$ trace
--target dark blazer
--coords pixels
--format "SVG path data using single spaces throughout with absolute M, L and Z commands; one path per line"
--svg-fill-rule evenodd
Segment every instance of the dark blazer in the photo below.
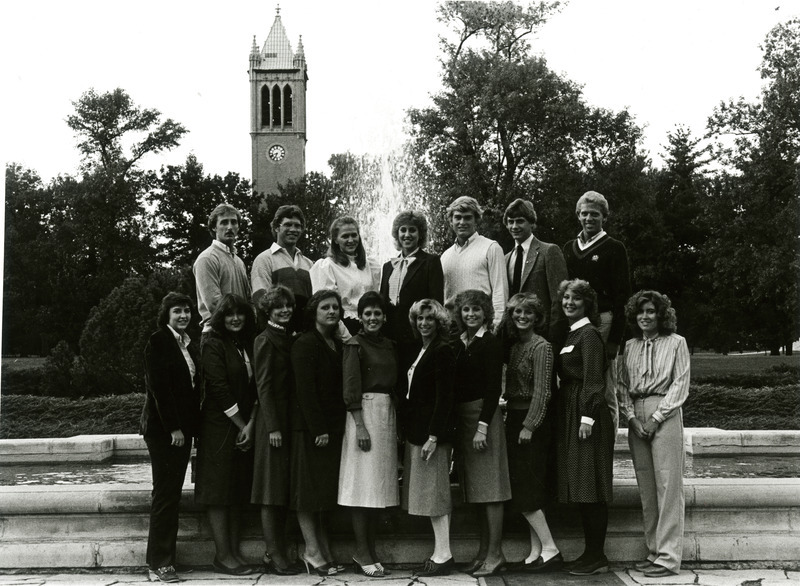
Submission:
M 292 337 L 268 324 L 263 332 L 254 340 L 254 371 L 259 403 L 259 416 L 263 421 L 265 430 L 269 433 L 279 431 L 285 434 L 289 431 L 289 395 L 294 392 L 294 383 L 290 360 L 290 350 L 292 342 Z
M 291 421 L 293 430 L 307 430 L 314 437 L 328 433 L 344 432 L 346 412 L 343 395 L 342 345 L 340 340 L 336 339 L 336 350 L 331 349 L 317 330 L 313 329 L 299 336 L 292 346 L 290 355 L 295 382 L 295 392 L 291 400 Z
M 532 293 L 536 295 L 542 303 L 546 312 L 546 319 L 541 335 L 559 348 L 566 336 L 568 328 L 566 321 L 561 310 L 561 300 L 558 296 L 558 290 L 560 283 L 568 278 L 567 266 L 561 249 L 557 245 L 540 241 L 534 236 L 522 270 L 522 283 L 520 292 Z M 513 251 L 505 255 L 506 269 L 509 275 L 513 275 L 513 267 L 510 262 Z M 510 287 L 513 286 L 511 277 L 509 279 Z
M 243 419 L 248 420 L 256 398 L 255 378 L 249 379 L 245 361 L 236 346 L 232 337 L 222 336 L 213 330 L 202 348 L 203 380 L 203 398 L 201 407 L 205 417 L 228 420 L 224 412 L 236 404 Z M 252 346 L 246 344 L 244 348 L 251 362 L 253 357 Z
M 452 441 L 454 421 L 453 416 L 455 358 L 452 348 L 438 336 L 431 344 L 415 368 L 407 399 L 405 394 L 408 387 L 407 372 L 402 373 L 404 379 L 398 387 L 398 410 L 406 440 L 415 445 L 424 445 L 430 435 L 436 436 L 439 443 L 448 443 Z
M 165 325 L 152 334 L 145 348 L 144 355 L 146 397 L 140 421 L 140 432 L 144 437 L 161 438 L 170 438 L 170 432 L 180 429 L 188 439 L 197 435 L 199 426 L 199 414 L 200 398 L 199 389 L 193 388 L 191 376 L 183 354 L 171 330 Z M 192 342 L 188 348 L 196 370 L 195 382 L 199 384 L 200 363 L 196 345 Z
M 490 332 L 486 331 L 481 337 L 475 337 L 468 348 L 459 337 L 452 344 L 455 356 L 455 379 L 454 390 L 456 403 L 468 402 L 480 399 L 484 400 L 478 420 L 490 424 L 498 406 L 502 390 L 503 364 L 503 346 L 501 341 Z
M 406 368 L 410 364 L 406 364 L 408 356 L 404 349 L 415 345 L 416 341 L 408 319 L 409 311 L 414 302 L 430 297 L 443 304 L 443 273 L 439 256 L 420 250 L 415 255 L 416 259 L 409 265 L 400 288 L 399 297 L 399 303 L 395 306 L 389 301 L 389 278 L 395 270 L 390 260 L 383 265 L 381 277 L 380 293 L 389 306 L 385 335 L 398 343 L 400 352 L 401 368 Z

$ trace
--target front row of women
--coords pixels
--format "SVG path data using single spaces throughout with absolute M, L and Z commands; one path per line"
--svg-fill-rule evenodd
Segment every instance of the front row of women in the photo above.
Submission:
M 434 552 L 415 572 L 420 577 L 447 575 L 454 566 L 449 537 L 451 455 L 455 452 L 465 502 L 477 504 L 480 532 L 479 549 L 465 570 L 478 577 L 494 574 L 506 567 L 501 545 L 504 504 L 527 519 L 531 549 L 520 569 L 534 573 L 565 569 L 579 576 L 609 571 L 604 546 L 612 484 L 614 428 L 604 402 L 605 352 L 596 325 L 596 295 L 584 280 L 561 283 L 562 309 L 570 324 L 569 337 L 557 356 L 537 331 L 543 320 L 543 307 L 534 295 L 522 293 L 511 297 L 497 331 L 504 344 L 493 333 L 492 301 L 479 291 L 458 294 L 450 314 L 436 300 L 426 299 L 413 304 L 408 319 L 421 344 L 412 364 L 399 365 L 396 344 L 382 335 L 387 310 L 382 296 L 369 291 L 357 303 L 361 331 L 343 344 L 337 335 L 342 300 L 334 290 L 320 290 L 312 296 L 305 309 L 305 331 L 294 340 L 288 328 L 295 307 L 291 291 L 278 285 L 258 301 L 268 320 L 267 328 L 250 344 L 255 323 L 253 311 L 243 299 L 226 295 L 212 318 L 213 335 L 203 344 L 201 364 L 185 333 L 192 310 L 188 297 L 172 293 L 163 299 L 159 325 L 146 350 L 148 391 L 142 427 L 153 462 L 154 491 L 147 559 L 152 578 L 174 582 L 178 503 L 192 436 L 198 428 L 196 502 L 206 505 L 216 550 L 215 571 L 238 576 L 252 572 L 239 552 L 241 508 L 251 502 L 260 505 L 266 551 L 263 562 L 268 571 L 284 575 L 298 572 L 288 557 L 284 536 L 288 509 L 296 511 L 305 544 L 302 560 L 307 571 L 329 576 L 344 570 L 332 558 L 326 517 L 338 504 L 350 508 L 355 539 L 354 563 L 367 577 L 388 576 L 375 548 L 376 514 L 382 509 L 400 504 L 411 514 L 430 518 L 434 535 Z M 628 352 L 620 381 L 631 400 L 622 403 L 622 416 L 629 421 L 631 450 L 642 495 L 648 556 L 639 566 L 651 575 L 667 575 L 680 569 L 683 509 L 680 407 L 688 391 L 688 353 L 684 339 L 674 334 L 674 313 L 667 298 L 655 292 L 640 292 L 629 301 L 628 318 L 642 337 Z M 543 509 L 556 488 L 559 502 L 578 504 L 585 540 L 584 554 L 566 564 L 551 534 Z M 202 363 L 203 399 L 199 418 L 190 396 Z M 398 489 L 397 431 L 405 440 L 402 492 Z M 498 407 L 504 361 L 507 410 L 505 423 Z M 451 314 L 462 335 L 449 341 Z M 665 466 L 673 471 L 668 482 L 662 477 Z M 556 390 L 555 372 L 562 383 Z

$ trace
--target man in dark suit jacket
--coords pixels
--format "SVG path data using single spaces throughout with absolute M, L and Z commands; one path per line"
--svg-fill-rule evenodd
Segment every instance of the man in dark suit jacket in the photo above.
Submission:
M 533 293 L 539 298 L 547 312 L 543 336 L 556 347 L 560 347 L 566 336 L 567 326 L 561 310 L 561 301 L 557 294 L 560 283 L 567 278 L 567 270 L 563 253 L 557 245 L 540 241 L 532 233 L 536 227 L 537 215 L 531 202 L 518 198 L 506 208 L 503 218 L 504 223 L 515 241 L 515 249 L 505 256 L 511 295 L 521 292 Z

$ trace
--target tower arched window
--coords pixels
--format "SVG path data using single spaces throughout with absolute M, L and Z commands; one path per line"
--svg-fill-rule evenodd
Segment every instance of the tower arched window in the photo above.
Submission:
M 282 111 L 281 98 L 281 93 L 280 89 L 277 84 L 272 87 L 272 102 L 271 106 L 272 114 L 272 126 L 277 127 L 281 126 L 281 115 Z
M 261 89 L 260 95 L 261 115 L 261 126 L 269 126 L 270 122 L 270 92 L 268 86 L 264 85 Z
M 284 126 L 292 126 L 292 89 L 291 85 L 287 84 L 283 89 L 283 120 Z

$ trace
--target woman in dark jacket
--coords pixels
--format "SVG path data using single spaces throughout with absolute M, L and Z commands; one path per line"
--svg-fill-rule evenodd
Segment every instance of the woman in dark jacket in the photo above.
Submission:
M 433 555 L 414 574 L 421 577 L 448 575 L 454 566 L 449 537 L 449 519 L 452 508 L 449 477 L 450 459 L 452 451 L 452 413 L 455 358 L 447 340 L 449 316 L 443 305 L 432 299 L 423 299 L 413 304 L 408 317 L 422 344 L 416 359 L 407 370 L 407 384 L 399 386 L 398 407 L 406 440 L 402 497 L 402 505 L 410 514 L 430 517 L 434 533 L 435 543 Z
M 208 506 L 208 518 L 216 549 L 213 565 L 216 572 L 234 575 L 246 575 L 251 573 L 239 551 L 241 519 L 241 506 L 249 504 L 252 485 L 253 459 L 252 449 L 256 414 L 256 392 L 252 364 L 252 336 L 255 320 L 251 306 L 241 297 L 229 293 L 221 299 L 210 321 L 212 330 L 202 349 L 204 390 L 201 414 L 202 421 L 197 455 L 196 502 Z
M 140 424 L 140 431 L 147 445 L 152 467 L 153 485 L 146 563 L 153 581 L 174 582 L 179 580 L 175 570 L 176 542 L 181 494 L 192 445 L 192 439 L 197 433 L 199 414 L 199 392 L 195 389 L 199 376 L 199 359 L 196 347 L 185 332 L 192 318 L 192 300 L 184 294 L 170 292 L 162 299 L 157 322 L 159 329 L 151 335 L 144 352 L 146 396 Z
M 261 506 L 261 521 L 266 550 L 263 560 L 266 570 L 279 575 L 290 575 L 298 573 L 290 564 L 286 552 L 285 536 L 289 490 L 290 435 L 289 430 L 289 397 L 294 391 L 290 355 L 292 336 L 289 330 L 294 312 L 295 298 L 291 290 L 282 285 L 276 285 L 266 291 L 257 304 L 259 310 L 267 319 L 267 327 L 254 341 L 254 363 L 256 384 L 258 395 L 258 414 L 256 418 L 254 472 L 251 502 Z
M 388 304 L 386 335 L 397 343 L 401 368 L 405 370 L 415 358 L 418 351 L 418 341 L 415 336 L 408 318 L 410 308 L 417 301 L 428 298 L 443 303 L 443 274 L 439 256 L 424 251 L 427 241 L 428 227 L 426 217 L 419 211 L 411 210 L 400 212 L 395 218 L 392 225 L 392 236 L 400 254 L 386 262 L 381 271 L 380 294 Z
M 309 573 L 313 570 L 321 576 L 335 575 L 345 568 L 333 564 L 326 527 L 326 513 L 336 508 L 341 451 L 346 412 L 342 396 L 342 342 L 337 336 L 338 326 L 342 313 L 340 296 L 335 290 L 323 289 L 313 294 L 305 309 L 305 331 L 294 343 L 291 350 L 291 360 L 295 382 L 295 390 L 291 407 L 292 426 L 290 507 L 296 512 L 305 543 L 305 550 L 302 558 Z

